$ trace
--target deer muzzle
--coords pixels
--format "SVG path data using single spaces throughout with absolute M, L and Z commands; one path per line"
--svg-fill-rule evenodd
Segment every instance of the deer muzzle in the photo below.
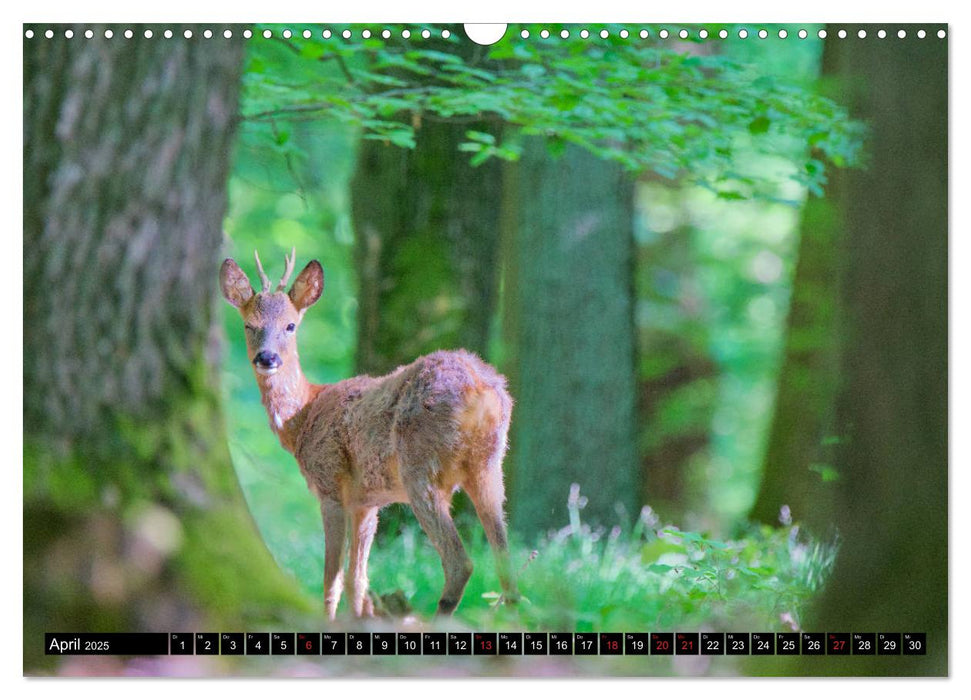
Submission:
M 252 359 L 257 373 L 267 376 L 275 374 L 282 365 L 282 360 L 278 354 L 267 351 L 261 351 Z

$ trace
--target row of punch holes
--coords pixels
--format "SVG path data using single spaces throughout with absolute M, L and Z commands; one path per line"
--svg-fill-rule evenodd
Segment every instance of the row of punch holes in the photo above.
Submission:
M 713 34 L 704 29 L 699 29 L 693 38 L 688 29 L 673 31 L 659 29 L 655 35 L 663 40 L 673 36 L 683 40 L 694 38 L 703 39 L 716 38 L 727 39 L 731 34 L 724 28 Z M 635 35 L 644 40 L 652 35 L 649 29 L 643 29 L 633 32 L 622 28 L 615 34 L 624 40 Z M 277 30 L 278 35 L 288 40 L 299 33 L 304 39 L 314 38 L 315 33 L 308 29 L 294 32 L 289 29 Z M 336 33 L 324 28 L 319 34 L 322 39 L 329 39 L 338 35 L 345 39 L 352 39 L 355 33 L 348 28 Z M 743 28 L 734 33 L 742 40 L 752 35 L 764 40 L 770 36 L 770 31 L 761 28 L 754 34 Z M 574 34 L 565 28 L 556 33 L 544 29 L 538 32 L 538 36 L 543 39 L 558 36 L 562 39 L 568 39 Z M 592 33 L 585 28 L 575 32 L 582 40 L 595 36 L 605 39 L 612 35 L 606 29 Z M 433 31 L 426 29 L 414 33 L 407 28 L 400 31 L 400 37 L 407 39 L 413 36 L 430 39 Z M 256 33 L 266 39 L 274 38 L 274 30 L 266 29 Z M 365 28 L 357 34 L 367 40 L 376 34 Z M 198 33 L 204 38 L 209 39 L 216 35 L 211 29 L 205 29 Z M 811 34 L 805 28 L 794 33 L 801 39 L 807 39 Z M 173 38 L 174 32 L 169 28 L 157 33 L 167 39 Z M 780 28 L 776 34 L 780 40 L 789 38 L 790 32 Z M 883 39 L 892 34 L 883 29 L 875 31 L 876 38 Z M 151 39 L 157 35 L 151 28 L 143 31 L 144 38 Z M 841 39 L 851 35 L 846 29 L 839 29 L 835 35 Z M 382 38 L 389 39 L 394 33 L 389 29 L 385 29 L 379 33 Z M 865 39 L 868 35 L 867 29 L 859 29 L 855 33 L 858 38 Z M 255 35 L 251 29 L 241 31 L 242 38 L 249 39 Z M 190 28 L 182 32 L 183 38 L 190 39 L 196 35 Z M 95 32 L 89 28 L 82 33 L 87 40 L 94 38 Z M 820 29 L 814 33 L 819 39 L 827 38 L 827 30 Z M 925 39 L 928 34 L 923 28 L 915 32 L 918 39 Z M 54 30 L 48 29 L 41 34 L 48 39 L 55 38 Z M 896 36 L 902 40 L 908 35 L 905 29 L 896 30 Z M 106 28 L 103 33 L 105 39 L 114 38 L 114 31 Z M 121 33 L 127 39 L 133 39 L 134 33 L 130 28 Z M 519 32 L 522 39 L 531 38 L 530 30 L 524 29 Z M 221 33 L 228 40 L 234 36 L 233 30 L 227 29 Z M 72 39 L 75 34 L 71 28 L 62 33 L 65 38 Z M 35 30 L 27 29 L 24 36 L 29 39 L 34 38 Z M 440 32 L 441 37 L 447 39 L 452 35 L 447 28 Z M 947 34 L 943 28 L 937 31 L 937 38 L 944 39 Z

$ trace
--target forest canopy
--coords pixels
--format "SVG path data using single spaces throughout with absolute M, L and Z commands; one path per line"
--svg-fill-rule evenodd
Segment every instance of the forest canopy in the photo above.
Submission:
M 706 184 L 724 199 L 746 198 L 760 192 L 766 173 L 742 171 L 736 155 L 741 151 L 790 155 L 802 148 L 806 158 L 789 176 L 817 192 L 825 182 L 825 161 L 839 167 L 857 163 L 862 145 L 863 124 L 849 118 L 845 107 L 805 87 L 806 76 L 772 73 L 719 49 L 717 39 L 701 40 L 695 27 L 687 40 L 676 38 L 679 28 L 671 28 L 669 38 L 621 36 L 621 26 L 590 26 L 590 39 L 560 39 L 561 26 L 542 27 L 552 35 L 541 39 L 539 27 L 525 27 L 529 42 L 508 34 L 492 47 L 471 46 L 458 27 L 443 38 L 439 28 L 430 39 L 417 39 L 426 28 L 416 26 L 408 39 L 398 33 L 383 39 L 381 26 L 355 28 L 354 40 L 343 39 L 337 26 L 327 39 L 315 33 L 308 39 L 297 26 L 288 39 L 276 32 L 266 41 L 254 41 L 245 78 L 246 104 L 243 119 L 267 123 L 276 144 L 284 148 L 290 135 L 278 125 L 303 120 L 333 120 L 361 130 L 361 136 L 412 149 L 423 119 L 461 123 L 471 118 L 508 125 L 501 137 L 469 129 L 458 149 L 470 153 L 473 166 L 493 157 L 516 161 L 522 153 L 522 137 L 542 135 L 554 155 L 567 144 L 576 144 L 631 171 Z M 712 26 L 707 35 L 715 38 L 720 27 Z

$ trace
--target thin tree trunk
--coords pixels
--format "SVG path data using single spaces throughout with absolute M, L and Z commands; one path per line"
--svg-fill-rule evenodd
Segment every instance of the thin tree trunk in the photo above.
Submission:
M 24 44 L 24 670 L 48 666 L 42 647 L 44 631 L 166 631 L 279 619 L 285 608 L 309 609 L 294 587 L 277 569 L 250 519 L 228 456 L 217 384 L 216 283 L 243 50 L 243 41 L 171 38 L 139 39 L 145 28 L 134 26 L 136 39 L 104 38 L 100 27 L 89 41 L 76 26 L 74 39 L 44 39 L 42 26 Z

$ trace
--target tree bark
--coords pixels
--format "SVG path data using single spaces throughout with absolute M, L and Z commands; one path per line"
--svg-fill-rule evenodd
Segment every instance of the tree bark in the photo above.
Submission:
M 306 611 L 308 604 L 273 563 L 250 518 L 229 459 L 217 385 L 216 284 L 243 51 L 242 38 L 211 43 L 182 37 L 141 39 L 145 27 L 132 26 L 136 38 L 104 38 L 101 26 L 90 41 L 77 26 L 74 39 L 44 38 L 42 26 L 24 44 L 24 670 L 47 667 L 55 658 L 43 656 L 44 631 L 166 631 L 279 619 L 285 607 Z
M 588 522 L 611 526 L 619 523 L 618 504 L 635 517 L 640 484 L 635 441 L 636 384 L 633 318 L 633 182 L 620 167 L 570 145 L 559 159 L 551 157 L 543 142 L 535 138 L 526 146 L 521 161 L 510 168 L 504 289 L 508 373 L 518 405 L 512 427 L 511 512 L 514 528 L 523 533 L 536 533 L 568 524 L 567 499 L 574 482 L 588 502 L 581 516 Z

